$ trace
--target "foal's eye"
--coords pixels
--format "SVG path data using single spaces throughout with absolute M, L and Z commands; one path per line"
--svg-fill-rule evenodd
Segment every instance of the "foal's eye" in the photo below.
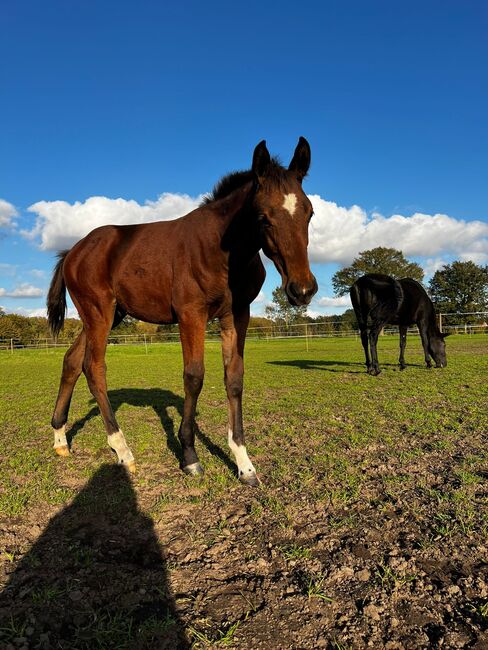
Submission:
M 271 228 L 271 225 L 266 215 L 264 214 L 260 214 L 258 219 L 260 226 L 262 226 L 264 228 Z

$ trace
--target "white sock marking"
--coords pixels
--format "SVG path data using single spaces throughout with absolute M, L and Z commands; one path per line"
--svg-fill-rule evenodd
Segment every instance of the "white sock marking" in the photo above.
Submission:
M 64 425 L 59 429 L 54 429 L 54 448 L 58 448 L 66 446 L 68 446 L 65 431 L 66 433 L 66 425 Z
M 295 212 L 297 200 L 297 196 L 293 193 L 291 193 L 284 195 L 284 197 L 283 208 L 287 210 L 291 216 L 293 216 Z
M 230 428 L 228 431 L 228 442 L 229 446 L 235 457 L 238 468 L 239 476 L 247 476 L 253 473 L 255 474 L 255 469 L 248 456 L 246 448 L 244 445 L 238 445 L 234 442 L 233 437 L 233 432 Z
M 131 451 L 127 445 L 123 432 L 120 430 L 108 436 L 107 439 L 109 445 L 117 454 L 120 463 L 125 465 L 135 460 Z

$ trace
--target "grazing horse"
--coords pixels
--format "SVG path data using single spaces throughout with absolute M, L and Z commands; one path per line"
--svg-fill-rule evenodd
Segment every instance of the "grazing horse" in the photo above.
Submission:
M 117 422 L 107 395 L 105 356 L 108 333 L 128 314 L 138 319 L 154 323 L 178 323 L 183 353 L 185 398 L 182 420 L 178 434 L 182 449 L 182 469 L 191 476 L 203 473 L 194 445 L 194 416 L 204 377 L 204 339 L 207 321 L 216 317 L 220 320 L 225 384 L 229 406 L 228 442 L 236 460 L 239 478 L 243 483 L 254 486 L 260 483 L 246 451 L 242 418 L 243 366 L 244 343 L 250 315 L 250 305 L 259 293 L 265 278 L 265 270 L 259 253 L 261 249 L 274 263 L 280 274 L 289 302 L 293 305 L 307 305 L 317 290 L 317 283 L 310 270 L 307 252 L 309 223 L 313 212 L 311 203 L 302 189 L 302 182 L 310 166 L 310 146 L 304 138 L 300 138 L 288 170 L 270 156 L 264 140 L 254 150 L 251 170 L 226 175 L 197 209 L 178 219 L 138 225 L 106 226 L 95 229 L 68 251 L 60 254 L 48 295 L 48 319 L 54 335 L 58 334 L 64 322 L 67 288 L 83 323 L 83 329 L 65 355 L 59 391 L 52 419 L 55 452 L 62 456 L 69 454 L 65 430 L 73 388 L 82 371 L 97 402 L 105 425 L 109 445 L 117 454 L 119 461 L 133 471 L 135 467 L 134 457 Z
M 368 374 L 376 375 L 380 373 L 377 352 L 377 344 L 378 336 L 383 327 L 388 324 L 398 325 L 400 333 L 400 353 L 399 362 L 401 370 L 405 369 L 404 351 L 406 346 L 407 328 L 413 324 L 417 325 L 422 341 L 427 367 L 431 368 L 430 356 L 434 359 L 436 367 L 446 367 L 447 363 L 444 338 L 448 335 L 441 333 L 437 325 L 433 303 L 420 283 L 410 278 L 396 280 L 388 275 L 371 273 L 361 277 L 351 286 L 350 295 L 360 330 L 362 343 L 365 353 Z M 371 349 L 371 360 L 369 355 L 368 342 Z

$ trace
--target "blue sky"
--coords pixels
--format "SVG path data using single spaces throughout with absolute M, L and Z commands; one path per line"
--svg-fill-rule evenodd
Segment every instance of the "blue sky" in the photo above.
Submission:
M 393 245 L 421 263 L 428 274 L 451 259 L 468 259 L 488 263 L 488 169 L 487 4 L 482 0 L 468 2 L 445 0 L 402 3 L 389 0 L 301 2 L 152 2 L 28 1 L 1 4 L 0 75 L 0 303 L 8 312 L 41 313 L 56 246 L 72 242 L 98 223 L 167 218 L 187 211 L 226 171 L 249 167 L 254 146 L 265 137 L 271 152 L 288 162 L 300 134 L 306 136 L 312 146 L 312 167 L 303 187 L 313 199 L 316 215 L 312 223 L 310 254 L 321 289 L 311 307 L 311 313 L 339 312 L 348 306 L 333 299 L 330 275 L 360 252 L 376 245 Z M 280 279 L 269 265 L 268 279 L 254 313 L 260 313 Z

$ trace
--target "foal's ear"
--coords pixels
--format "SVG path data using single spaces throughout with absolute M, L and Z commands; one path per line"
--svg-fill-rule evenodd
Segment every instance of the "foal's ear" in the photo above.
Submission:
M 304 137 L 300 137 L 292 159 L 289 166 L 289 170 L 295 172 L 300 183 L 306 175 L 310 166 L 311 158 L 311 152 L 309 143 Z
M 262 140 L 256 147 L 254 151 L 252 165 L 252 170 L 255 175 L 258 179 L 264 176 L 269 165 L 271 161 L 270 155 L 268 150 L 266 146 L 266 141 Z

